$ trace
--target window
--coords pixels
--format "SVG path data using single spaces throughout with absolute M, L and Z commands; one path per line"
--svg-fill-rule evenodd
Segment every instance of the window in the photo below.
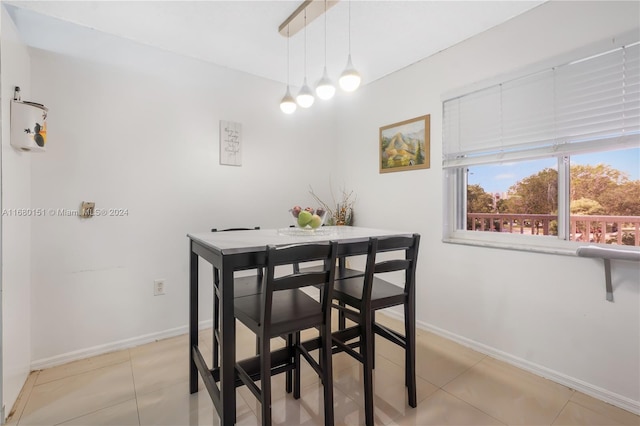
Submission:
M 449 99 L 443 102 L 443 165 L 445 173 L 445 241 L 543 251 L 574 252 L 578 243 L 614 244 L 640 246 L 640 90 L 640 43 L 634 42 L 605 52 Z

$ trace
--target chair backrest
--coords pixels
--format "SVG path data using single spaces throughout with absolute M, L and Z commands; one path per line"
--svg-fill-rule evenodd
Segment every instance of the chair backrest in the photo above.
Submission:
M 420 235 L 416 233 L 409 237 L 401 236 L 370 238 L 369 243 L 363 290 L 363 300 L 370 300 L 373 284 L 373 279 L 375 274 L 398 271 L 405 271 L 404 289 L 404 293 L 408 294 L 414 291 L 415 274 L 418 257 L 418 252 L 420 239 Z M 377 254 L 387 252 L 400 252 L 404 252 L 404 257 L 387 260 L 377 260 Z
M 281 291 L 321 286 L 321 295 L 320 300 L 325 321 L 331 321 L 331 304 L 333 288 L 335 277 L 335 267 L 338 242 L 332 241 L 331 242 L 308 244 L 298 244 L 283 246 L 275 246 L 271 245 L 267 246 L 264 286 L 263 287 L 263 308 L 261 321 L 264 325 L 271 322 L 271 310 L 274 293 Z M 294 267 L 301 263 L 322 261 L 323 268 L 321 270 L 305 271 L 301 272 Z M 276 276 L 276 267 L 282 267 L 294 271 L 285 275 Z
M 240 227 L 238 228 L 228 228 L 219 230 L 216 228 L 212 228 L 210 232 L 215 232 L 236 231 L 240 231 L 259 230 L 260 228 L 258 225 L 257 227 L 249 228 Z M 219 284 L 219 273 L 218 269 L 214 267 L 214 282 L 217 287 Z M 258 279 L 263 280 L 263 270 L 260 268 L 257 269 Z
M 211 232 L 216 232 L 231 231 L 235 231 L 254 230 L 258 230 L 260 229 L 259 225 L 258 227 L 248 228 L 242 228 L 244 227 L 236 228 L 229 228 L 218 230 L 217 228 L 213 228 L 212 227 Z

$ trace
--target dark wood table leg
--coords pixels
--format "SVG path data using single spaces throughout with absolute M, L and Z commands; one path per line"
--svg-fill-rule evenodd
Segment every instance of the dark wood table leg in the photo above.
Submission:
M 198 263 L 199 257 L 192 249 L 190 241 L 190 266 L 189 289 L 189 366 L 189 379 L 190 393 L 194 393 L 198 391 L 198 371 L 193 356 L 193 348 L 198 345 Z
M 235 424 L 236 416 L 235 370 L 236 353 L 235 336 L 234 298 L 233 279 L 233 270 L 223 259 L 223 267 L 220 271 L 221 277 L 221 284 L 220 286 L 221 294 L 219 299 L 221 307 L 220 312 L 220 344 L 221 348 L 220 359 L 221 370 L 220 379 L 221 405 L 222 409 L 219 414 L 223 425 L 230 425 Z

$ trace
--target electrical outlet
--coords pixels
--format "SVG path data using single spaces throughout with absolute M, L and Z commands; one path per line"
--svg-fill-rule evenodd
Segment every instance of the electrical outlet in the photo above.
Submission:
M 165 280 L 161 279 L 156 279 L 158 280 L 154 280 L 154 296 L 165 295 Z

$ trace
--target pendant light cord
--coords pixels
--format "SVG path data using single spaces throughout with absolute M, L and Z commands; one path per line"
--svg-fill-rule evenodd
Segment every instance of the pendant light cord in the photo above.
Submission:
M 305 7 L 304 12 L 304 62 L 304 78 L 306 79 L 307 74 L 306 69 L 306 65 L 307 65 L 306 61 L 307 55 L 307 12 Z
M 349 54 L 350 56 L 351 50 L 351 0 L 349 0 L 348 5 L 348 27 L 349 31 L 348 34 Z
M 289 46 L 290 40 L 289 29 L 289 25 L 287 25 L 287 85 L 289 88 L 290 78 L 290 55 Z
M 325 0 L 324 3 L 324 34 L 324 63 L 326 69 L 327 59 L 327 19 L 326 15 L 327 9 L 327 0 Z

